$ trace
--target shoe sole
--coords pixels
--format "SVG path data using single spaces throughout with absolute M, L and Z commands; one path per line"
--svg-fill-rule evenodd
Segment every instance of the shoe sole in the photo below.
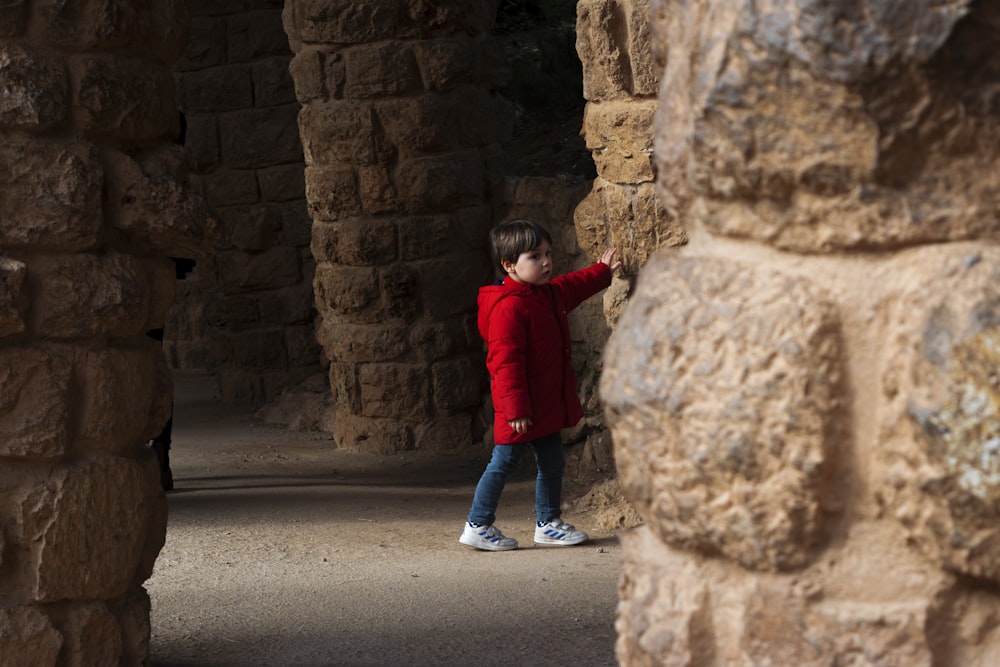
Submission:
M 459 538 L 459 543 L 476 549 L 490 551 L 507 551 L 517 549 L 517 544 L 511 545 L 501 545 L 483 541 L 475 541 L 471 539 L 467 539 L 464 535 Z
M 560 546 L 571 546 L 581 544 L 585 542 L 589 539 L 589 536 L 585 536 L 574 540 L 565 539 L 545 538 L 535 538 L 534 543 L 539 545 Z

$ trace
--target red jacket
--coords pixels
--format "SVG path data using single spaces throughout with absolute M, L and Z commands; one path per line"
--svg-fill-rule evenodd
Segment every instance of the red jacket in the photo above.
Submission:
M 481 287 L 478 298 L 478 329 L 487 345 L 487 368 L 489 372 L 494 410 L 494 435 L 496 444 L 525 442 L 549 435 L 576 424 L 583 417 L 571 361 L 571 343 L 567 314 L 588 298 L 610 285 L 612 272 L 606 264 L 598 263 L 586 268 L 554 278 L 547 285 L 535 286 L 505 278 L 503 283 Z M 518 434 L 509 425 L 509 420 L 527 416 L 532 422 L 526 433 Z

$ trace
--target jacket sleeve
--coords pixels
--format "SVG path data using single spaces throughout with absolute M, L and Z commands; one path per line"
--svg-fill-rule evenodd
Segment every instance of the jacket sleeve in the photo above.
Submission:
M 527 323 L 512 301 L 495 308 L 490 319 L 487 340 L 487 364 L 492 380 L 492 396 L 495 412 L 507 421 L 524 417 L 533 418 L 527 370 L 527 351 L 529 332 Z
M 611 283 L 612 271 L 608 265 L 599 262 L 589 267 L 556 277 L 551 283 L 559 292 L 566 310 L 571 311 L 593 295 L 608 287 Z

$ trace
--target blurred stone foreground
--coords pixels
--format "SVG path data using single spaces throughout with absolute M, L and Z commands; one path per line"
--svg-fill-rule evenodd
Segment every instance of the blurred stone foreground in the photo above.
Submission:
M 658 254 L 646 266 L 608 347 L 601 390 L 613 434 L 621 484 L 647 523 L 623 536 L 626 560 L 618 618 L 618 658 L 628 665 L 987 665 L 1000 663 L 996 584 L 1000 581 L 1000 298 L 999 108 L 995 93 L 1000 73 L 1000 10 L 994 2 L 752 2 L 653 2 L 653 38 L 664 70 L 656 119 L 657 186 L 662 203 L 688 230 L 690 245 Z
M 581 128 L 598 173 L 593 181 L 511 178 L 501 147 L 510 141 L 516 113 L 498 92 L 507 74 L 492 28 L 496 6 L 405 0 L 198 3 L 22 0 L 0 4 L 0 665 L 142 665 L 148 657 L 150 602 L 143 585 L 163 544 L 168 508 L 147 442 L 170 415 L 170 375 L 162 347 L 145 333 L 164 326 L 176 295 L 174 257 L 199 259 L 203 281 L 223 295 L 187 321 L 211 323 L 225 397 L 255 404 L 318 376 L 328 393 L 324 420 L 340 447 L 374 453 L 473 447 L 489 431 L 480 344 L 470 325 L 476 289 L 491 273 L 480 253 L 485 230 L 502 217 L 531 216 L 554 229 L 561 270 L 588 263 L 613 244 L 626 265 L 613 286 L 573 322 L 586 420 L 566 436 L 573 470 L 611 473 L 643 525 L 621 534 L 625 554 L 617 626 L 617 658 L 624 665 L 1000 665 L 996 585 L 1000 580 L 1000 308 L 999 189 L 1000 10 L 992 1 L 772 0 L 583 0 L 577 4 L 577 44 L 587 105 Z M 178 145 L 178 107 L 191 112 L 187 150 Z M 167 347 L 176 357 L 205 355 L 200 341 Z M 247 37 L 266 22 L 269 41 Z M 294 85 L 274 83 L 287 70 Z

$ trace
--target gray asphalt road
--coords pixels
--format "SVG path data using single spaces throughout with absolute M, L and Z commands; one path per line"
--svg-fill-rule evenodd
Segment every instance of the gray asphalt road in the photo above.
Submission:
M 373 457 L 339 451 L 325 437 L 262 426 L 247 412 L 220 405 L 211 378 L 182 374 L 177 377 L 174 447 L 171 454 L 177 489 L 168 495 L 170 514 L 166 544 L 147 587 L 152 600 L 151 663 L 157 667 L 257 666 L 494 665 L 614 665 L 614 619 L 621 553 L 616 537 L 593 530 L 584 517 L 565 516 L 592 535 L 593 541 L 576 547 L 535 547 L 531 542 L 533 524 L 531 471 L 507 486 L 497 524 L 523 546 L 515 552 L 479 552 L 456 542 L 486 455 Z

